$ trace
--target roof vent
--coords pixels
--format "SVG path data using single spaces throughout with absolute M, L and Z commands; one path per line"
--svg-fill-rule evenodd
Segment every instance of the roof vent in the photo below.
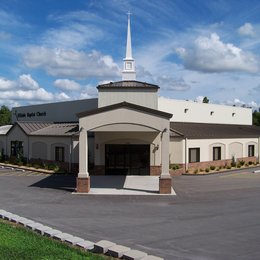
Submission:
M 210 113 L 211 117 L 214 113 L 214 111 L 211 111 Z

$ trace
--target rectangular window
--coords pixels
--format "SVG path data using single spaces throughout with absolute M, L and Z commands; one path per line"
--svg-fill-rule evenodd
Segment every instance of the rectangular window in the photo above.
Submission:
M 189 148 L 189 163 L 198 162 L 200 162 L 200 148 Z
M 65 152 L 64 151 L 64 147 L 55 147 L 55 161 L 62 162 L 64 162 L 64 156 Z
M 252 157 L 255 156 L 255 146 L 253 145 L 248 145 L 248 157 Z
M 11 156 L 14 156 L 23 157 L 23 142 L 21 141 L 11 141 Z
M 221 147 L 213 147 L 213 160 L 221 160 Z

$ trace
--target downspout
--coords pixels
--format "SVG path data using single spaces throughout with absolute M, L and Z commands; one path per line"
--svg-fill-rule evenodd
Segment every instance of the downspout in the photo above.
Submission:
M 185 174 L 187 172 L 188 168 L 188 163 L 187 158 L 188 160 L 187 151 L 187 142 L 188 140 L 185 136 Z
M 29 140 L 29 134 L 27 140 L 28 138 L 28 151 L 27 162 L 27 164 L 30 159 L 30 155 L 29 157 L 30 153 L 30 149 Z
M 69 171 L 71 174 L 72 166 L 72 154 L 73 148 L 72 150 L 73 144 L 73 134 L 71 137 L 70 150 L 70 154 L 69 167 Z
M 258 139 L 258 164 L 260 161 L 260 136 Z

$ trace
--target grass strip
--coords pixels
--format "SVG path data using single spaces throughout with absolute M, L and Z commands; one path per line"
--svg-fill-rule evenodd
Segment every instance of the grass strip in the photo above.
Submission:
M 37 259 L 52 260 L 64 260 L 68 259 L 69 260 L 88 259 L 95 260 L 112 259 L 107 257 L 90 253 L 82 250 L 54 240 L 31 231 L 16 224 L 12 223 L 2 220 L 0 220 L 0 259 L 17 260 L 39 260 Z

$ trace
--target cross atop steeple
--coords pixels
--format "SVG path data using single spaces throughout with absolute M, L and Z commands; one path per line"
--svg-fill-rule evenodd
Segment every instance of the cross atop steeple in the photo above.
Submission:
M 131 36 L 130 19 L 130 17 L 131 13 L 129 12 L 127 13 L 128 17 L 128 21 L 127 36 L 126 52 L 126 56 L 124 60 L 124 66 L 122 74 L 122 79 L 125 80 L 136 80 L 135 63 L 135 62 L 132 56 Z

